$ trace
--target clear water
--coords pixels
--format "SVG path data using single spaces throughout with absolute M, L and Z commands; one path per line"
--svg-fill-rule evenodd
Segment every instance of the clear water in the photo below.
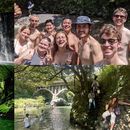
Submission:
M 80 128 L 76 127 L 72 127 L 69 121 L 70 109 L 70 107 L 56 107 L 53 109 L 49 107 L 45 109 L 44 112 L 43 118 L 41 119 L 38 117 L 33 117 L 33 115 L 30 116 L 32 116 L 31 121 L 32 125 L 30 129 L 31 130 L 81 130 Z M 15 119 L 15 130 L 25 130 L 23 120 L 22 115 L 17 115 Z

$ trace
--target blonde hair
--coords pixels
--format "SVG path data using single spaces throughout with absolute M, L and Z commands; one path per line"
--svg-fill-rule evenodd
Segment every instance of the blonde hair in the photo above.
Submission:
M 20 34 L 23 30 L 28 29 L 30 30 L 28 26 L 25 25 L 21 27 L 18 31 L 16 35 L 16 39 L 19 39 Z
M 110 24 L 104 24 L 100 31 L 100 37 L 104 34 L 109 35 L 113 34 L 117 39 L 120 43 L 121 41 L 121 36 L 122 38 L 121 34 L 114 25 Z
M 124 8 L 120 8 L 122 7 L 118 8 L 115 10 L 114 9 L 113 16 L 118 12 L 121 12 L 125 14 L 126 18 L 128 17 L 128 14 L 126 9 Z

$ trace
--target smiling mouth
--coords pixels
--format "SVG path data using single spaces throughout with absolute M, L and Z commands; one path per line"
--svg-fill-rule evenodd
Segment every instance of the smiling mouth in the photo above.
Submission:
M 112 52 L 110 51 L 104 51 L 104 54 L 108 54 Z
M 64 29 L 69 29 L 71 27 L 66 26 L 68 27 L 64 27 Z
M 60 42 L 59 45 L 64 44 L 64 42 Z

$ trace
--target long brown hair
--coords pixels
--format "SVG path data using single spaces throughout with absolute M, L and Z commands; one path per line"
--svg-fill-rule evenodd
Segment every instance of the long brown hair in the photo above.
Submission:
M 67 42 L 66 49 L 70 49 L 69 46 L 68 41 L 68 37 L 66 32 L 62 31 L 58 31 L 55 36 L 54 39 L 54 43 L 53 56 L 55 55 L 58 50 L 58 45 L 56 43 L 56 38 L 59 33 L 63 33 L 65 36 L 67 40 Z

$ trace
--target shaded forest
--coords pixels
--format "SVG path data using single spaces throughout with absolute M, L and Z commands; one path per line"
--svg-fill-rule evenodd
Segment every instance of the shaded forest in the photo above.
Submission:
M 0 65 L 0 111 L 1 117 L 5 119 L 9 119 L 13 120 L 14 118 L 14 113 L 13 115 L 14 107 L 13 103 L 14 95 L 14 70 L 13 66 L 7 65 Z

